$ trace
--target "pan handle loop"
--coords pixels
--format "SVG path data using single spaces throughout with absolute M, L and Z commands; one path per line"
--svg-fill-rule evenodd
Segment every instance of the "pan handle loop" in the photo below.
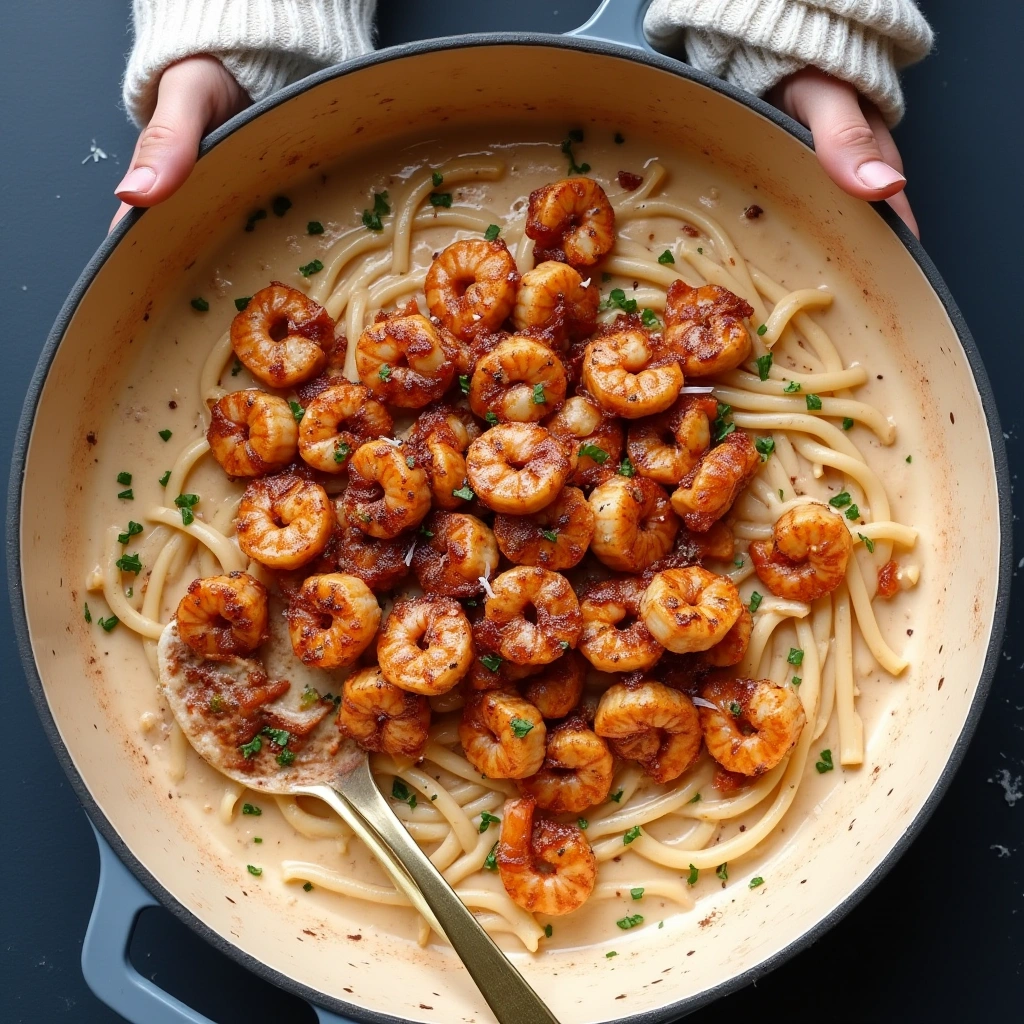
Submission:
M 133 1024 L 215 1024 L 211 1020 L 164 991 L 138 972 L 128 958 L 129 943 L 140 911 L 158 903 L 120 860 L 107 843 L 94 829 L 99 850 L 100 868 L 98 888 L 83 945 L 81 963 L 84 978 L 92 992 L 104 1003 Z M 350 1020 L 313 1005 L 320 1024 L 353 1024 Z
M 583 25 L 565 34 L 613 42 L 647 50 L 653 49 L 646 39 L 643 29 L 643 19 L 652 0 L 603 0 L 592 16 Z

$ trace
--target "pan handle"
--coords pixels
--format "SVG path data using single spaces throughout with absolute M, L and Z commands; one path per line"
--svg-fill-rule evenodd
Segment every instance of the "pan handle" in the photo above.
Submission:
M 572 36 L 579 36 L 614 42 L 641 49 L 652 50 L 643 32 L 643 19 L 652 0 L 603 0 L 592 16 L 582 25 L 566 34 Z
M 121 861 L 94 828 L 100 859 L 99 882 L 92 912 L 83 945 L 81 963 L 84 978 L 92 992 L 103 1002 L 133 1024 L 214 1024 L 211 1020 L 164 991 L 138 972 L 128 958 L 128 947 L 139 913 L 157 902 Z M 313 1005 L 320 1024 L 354 1024 L 350 1020 Z

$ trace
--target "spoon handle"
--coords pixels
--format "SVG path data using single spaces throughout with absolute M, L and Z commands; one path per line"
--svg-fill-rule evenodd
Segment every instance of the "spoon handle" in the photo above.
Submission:
M 372 776 L 368 762 L 364 760 L 359 767 L 336 781 L 334 786 L 304 786 L 303 791 L 322 798 L 349 824 L 380 862 L 395 884 L 434 927 L 447 937 L 500 1024 L 558 1024 L 557 1019 L 498 947 L 412 838 L 383 797 Z

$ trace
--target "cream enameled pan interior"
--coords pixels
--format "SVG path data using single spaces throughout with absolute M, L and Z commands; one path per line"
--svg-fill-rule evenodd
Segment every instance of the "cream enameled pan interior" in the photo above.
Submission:
M 913 637 L 898 637 L 913 666 L 891 689 L 874 687 L 862 704 L 869 739 L 866 769 L 845 774 L 800 827 L 787 828 L 766 851 L 772 882 L 758 899 L 736 899 L 729 889 L 708 891 L 694 912 L 671 917 L 663 929 L 642 929 L 616 939 L 617 958 L 608 961 L 602 948 L 516 956 L 516 961 L 566 1024 L 649 1013 L 707 990 L 771 958 L 819 923 L 868 877 L 902 836 L 932 791 L 964 726 L 984 663 L 995 608 L 1000 536 L 996 475 L 981 400 L 952 324 L 918 266 L 873 210 L 841 194 L 821 173 L 811 152 L 760 115 L 703 86 L 621 58 L 537 45 L 506 45 L 428 52 L 372 66 L 311 88 L 230 135 L 206 156 L 180 194 L 133 226 L 100 270 L 71 321 L 44 386 L 31 439 L 23 497 L 22 556 L 25 601 L 39 673 L 60 735 L 97 805 L 130 850 L 174 899 L 210 929 L 280 975 L 367 1011 L 424 1021 L 489 1020 L 488 1012 L 450 951 L 389 938 L 385 920 L 338 898 L 301 901 L 280 884 L 239 885 L 238 874 L 150 762 L 136 725 L 112 699 L 126 679 L 149 671 L 135 641 L 123 629 L 109 636 L 82 621 L 82 567 L 95 553 L 83 516 L 94 453 L 85 435 L 102 421 L 104 404 L 121 385 L 131 346 L 145 345 L 147 309 L 227 224 L 238 224 L 250 207 L 324 164 L 412 130 L 486 124 L 495 139 L 502 123 L 537 116 L 586 125 L 605 124 L 701 151 L 711 167 L 758 185 L 761 194 L 793 215 L 854 282 L 886 333 L 879 364 L 901 381 L 899 421 L 912 450 L 941 452 L 913 488 L 898 491 L 901 518 L 920 527 L 927 552 L 912 623 Z M 976 542 L 969 551 L 959 542 L 961 522 L 970 522 Z

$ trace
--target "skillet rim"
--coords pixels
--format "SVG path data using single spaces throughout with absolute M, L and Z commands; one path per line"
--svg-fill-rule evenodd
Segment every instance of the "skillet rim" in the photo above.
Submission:
M 21 499 L 27 453 L 38 403 L 55 354 L 82 299 L 111 254 L 146 210 L 134 209 L 103 240 L 66 299 L 48 335 L 31 378 L 15 436 L 8 491 L 6 545 L 8 583 L 15 638 L 32 699 L 52 749 L 92 823 L 120 859 L 158 902 L 215 948 L 265 980 L 319 1007 L 372 1024 L 408 1024 L 402 1019 L 329 996 L 286 975 L 245 952 L 196 917 L 169 892 L 131 852 L 96 803 L 73 762 L 48 705 L 32 649 L 24 603 L 21 567 Z M 995 398 L 981 354 L 946 284 L 921 244 L 885 202 L 870 204 L 907 249 L 945 309 L 966 356 L 981 401 L 988 428 L 999 507 L 1000 544 L 997 589 L 986 656 L 964 725 L 949 757 L 924 804 L 889 852 L 854 890 L 807 931 L 761 963 L 713 987 L 659 1008 L 617 1018 L 614 1024 L 665 1024 L 756 981 L 814 943 L 851 911 L 889 872 L 931 817 L 962 762 L 989 695 L 998 663 L 1008 614 L 1012 564 L 1012 515 L 1008 461 Z M 633 61 L 696 83 L 745 106 L 813 150 L 810 132 L 778 109 L 720 79 L 657 52 L 586 37 L 522 32 L 456 35 L 408 43 L 373 52 L 317 72 L 250 106 L 203 139 L 199 158 L 267 111 L 321 84 L 379 64 L 430 53 L 488 46 L 547 46 Z

